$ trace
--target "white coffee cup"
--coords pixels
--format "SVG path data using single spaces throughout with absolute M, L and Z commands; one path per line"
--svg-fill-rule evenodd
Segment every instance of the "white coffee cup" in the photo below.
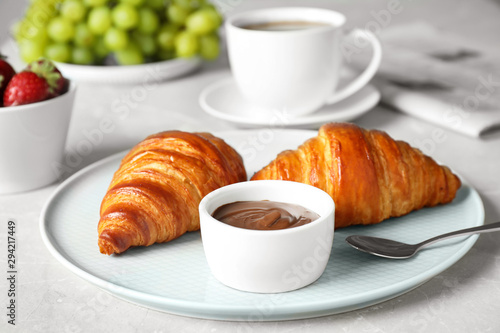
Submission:
M 375 74 L 380 64 L 382 54 L 380 42 L 370 31 L 355 29 L 346 35 L 342 29 L 346 20 L 342 13 L 326 9 L 303 7 L 286 7 L 254 10 L 238 14 L 227 19 L 225 25 L 231 70 L 239 90 L 248 102 L 264 109 L 285 111 L 292 116 L 300 116 L 314 112 L 326 104 L 332 104 L 350 96 L 365 86 Z M 371 60 L 363 72 L 340 90 L 336 90 L 341 74 L 343 59 L 341 44 L 351 37 L 357 41 L 356 45 L 371 45 L 373 52 Z M 256 28 L 255 25 L 269 24 L 278 26 L 295 21 L 299 27 L 288 30 L 272 31 Z

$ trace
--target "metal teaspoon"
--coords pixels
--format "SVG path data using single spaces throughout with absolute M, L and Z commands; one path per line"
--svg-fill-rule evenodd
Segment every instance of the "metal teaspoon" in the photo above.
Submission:
M 422 248 L 426 246 L 441 240 L 459 236 L 498 231 L 500 231 L 500 222 L 496 222 L 480 226 L 464 229 L 440 235 L 416 244 L 407 244 L 387 239 L 375 237 L 358 235 L 351 235 L 346 238 L 346 242 L 358 250 L 382 257 L 394 259 L 403 259 L 410 258 Z

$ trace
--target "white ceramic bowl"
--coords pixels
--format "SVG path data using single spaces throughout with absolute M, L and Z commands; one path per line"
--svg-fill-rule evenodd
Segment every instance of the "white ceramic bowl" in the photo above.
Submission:
M 212 192 L 205 196 L 199 205 L 202 241 L 207 261 L 214 277 L 227 286 L 244 291 L 262 293 L 273 293 L 291 291 L 311 284 L 321 276 L 329 260 L 334 234 L 334 214 L 335 206 L 331 197 L 325 192 L 312 186 L 295 182 L 274 180 L 264 180 L 238 183 L 226 186 Z M 231 226 L 215 219 L 210 215 L 220 206 L 231 202 L 248 200 L 267 200 L 298 204 L 319 214 L 320 218 L 303 226 L 279 230 L 252 230 Z
M 80 65 L 56 62 L 57 68 L 62 72 L 64 76 L 78 82 L 92 83 L 153 85 L 165 80 L 172 79 L 191 72 L 199 68 L 202 62 L 201 57 L 194 57 L 192 58 L 181 58 L 137 65 L 115 66 L 102 66 Z
M 36 103 L 9 107 L 0 107 L 0 194 L 6 194 L 27 191 L 42 187 L 54 182 L 59 178 L 64 155 L 65 146 L 73 105 L 76 88 L 71 82 L 69 91 L 62 95 L 52 99 Z

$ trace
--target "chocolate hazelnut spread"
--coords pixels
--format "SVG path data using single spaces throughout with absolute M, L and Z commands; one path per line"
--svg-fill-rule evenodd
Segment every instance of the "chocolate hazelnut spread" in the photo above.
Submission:
M 227 224 L 237 227 L 249 229 L 262 230 L 276 230 L 297 227 L 311 222 L 319 218 L 319 215 L 299 205 L 265 200 L 260 201 L 239 201 L 223 205 L 216 209 L 212 215 L 216 219 Z

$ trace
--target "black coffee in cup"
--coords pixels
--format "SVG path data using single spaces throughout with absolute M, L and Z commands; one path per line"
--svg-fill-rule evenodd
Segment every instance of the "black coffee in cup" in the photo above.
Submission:
M 242 26 L 243 29 L 253 30 L 270 31 L 285 31 L 302 30 L 329 26 L 329 24 L 319 22 L 301 21 L 275 21 L 271 22 L 261 23 Z

